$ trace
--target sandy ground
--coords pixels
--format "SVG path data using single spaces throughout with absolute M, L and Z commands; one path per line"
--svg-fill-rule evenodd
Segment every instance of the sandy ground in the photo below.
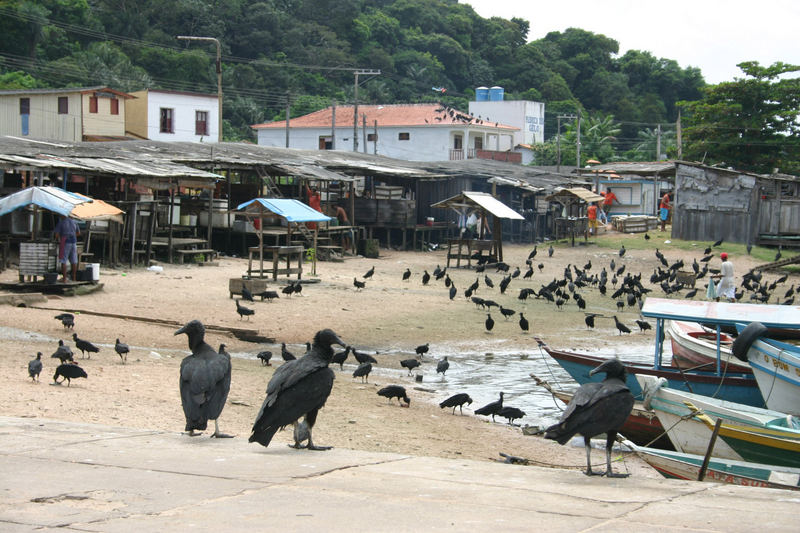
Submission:
M 285 343 L 297 354 L 318 329 L 332 328 L 348 343 L 376 356 L 381 367 L 399 368 L 399 359 L 413 356 L 414 346 L 430 342 L 432 349 L 421 370 L 428 380 L 435 376 L 436 345 L 451 343 L 497 349 L 533 350 L 536 336 L 555 346 L 574 349 L 647 343 L 647 333 L 619 337 L 610 316 L 614 314 L 635 330 L 636 309 L 617 310 L 613 301 L 592 289 L 582 290 L 590 311 L 606 314 L 591 331 L 584 324 L 585 314 L 571 302 L 561 311 L 539 299 L 523 304 L 516 298 L 521 287 L 537 288 L 562 274 L 566 264 L 582 266 L 591 260 L 595 273 L 613 259 L 631 272 L 643 272 L 646 280 L 658 262 L 651 251 L 629 251 L 622 260 L 615 251 L 594 245 L 570 247 L 561 242 L 550 259 L 544 244 L 533 262 L 545 266 L 529 280 L 515 279 L 504 296 L 496 288 L 502 276 L 492 270 L 486 273 L 496 282 L 493 290 L 482 285 L 476 294 L 525 313 L 531 324 L 531 333 L 523 333 L 515 320 L 503 321 L 496 309 L 493 314 L 497 324 L 490 334 L 483 328 L 486 314 L 464 299 L 463 290 L 478 277 L 474 270 L 450 268 L 449 273 L 459 292 L 452 302 L 442 280 L 422 285 L 422 274 L 446 263 L 445 252 L 399 252 L 382 249 L 379 259 L 348 258 L 343 262 L 320 262 L 314 276 L 307 262 L 302 279 L 309 280 L 300 296 L 247 304 L 256 311 L 251 320 L 241 320 L 228 293 L 228 281 L 245 273 L 246 259 L 223 258 L 211 266 L 165 264 L 160 274 L 142 269 L 101 269 L 102 290 L 83 296 L 53 297 L 29 307 L 3 306 L 0 321 L 3 339 L 0 400 L 4 415 L 85 422 L 180 432 L 184 425 L 178 389 L 178 364 L 188 352 L 185 335 L 173 336 L 176 327 L 86 314 L 77 314 L 74 332 L 102 349 L 90 359 L 75 358 L 90 376 L 66 386 L 51 385 L 57 360 L 50 358 L 59 338 L 75 348 L 71 336 L 54 317 L 61 310 L 81 310 L 185 322 L 196 318 L 207 324 L 257 329 L 260 334 Z M 500 452 L 521 456 L 541 464 L 577 468 L 585 466 L 584 450 L 521 434 L 521 429 L 471 414 L 475 404 L 462 416 L 437 408 L 435 396 L 404 374 L 372 377 L 367 385 L 353 379 L 347 365 L 343 373 L 336 367 L 337 382 L 313 432 L 316 444 L 438 457 L 495 460 Z M 272 349 L 274 366 L 264 367 L 256 360 L 234 358 L 231 391 L 219 423 L 223 431 L 247 438 L 272 373 L 281 362 L 279 348 L 245 342 L 227 334 L 209 333 L 206 340 L 215 347 L 224 341 L 229 351 L 255 353 L 266 348 Z M 392 382 L 406 386 L 413 401 L 407 410 L 376 395 L 377 389 Z M 525 272 L 530 245 L 505 245 L 505 262 Z M 39 384 L 27 380 L 27 363 L 39 351 L 43 352 L 44 370 Z M 640 475 L 656 475 L 630 456 L 618 468 Z M 124 366 L 112 348 L 117 337 L 132 348 Z M 363 290 L 356 290 L 352 283 L 374 265 L 375 273 Z M 272 446 L 282 446 L 291 441 L 291 430 L 278 433 Z M 661 244 L 670 262 L 687 255 Z M 0 281 L 15 281 L 18 272 L 13 268 L 0 274 Z M 738 273 L 746 271 L 749 258 L 734 258 Z M 406 267 L 413 272 L 410 281 L 400 279 Z M 602 463 L 604 454 L 597 451 L 593 462 Z M 270 282 L 270 288 L 280 289 L 283 285 Z

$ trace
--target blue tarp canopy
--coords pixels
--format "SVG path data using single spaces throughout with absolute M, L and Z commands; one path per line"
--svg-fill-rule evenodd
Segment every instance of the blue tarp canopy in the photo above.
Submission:
M 32 205 L 40 207 L 58 214 L 82 220 L 95 220 L 112 219 L 118 222 L 122 222 L 122 211 L 117 208 L 106 203 L 77 193 L 69 192 L 59 188 L 47 186 L 28 187 L 0 199 L 0 217 L 12 211 Z
M 249 214 L 259 214 L 265 209 L 270 211 L 275 214 L 284 218 L 289 222 L 301 223 L 306 222 L 326 222 L 332 219 L 300 201 L 295 199 L 257 198 L 241 204 L 237 207 L 237 211 L 242 211 Z

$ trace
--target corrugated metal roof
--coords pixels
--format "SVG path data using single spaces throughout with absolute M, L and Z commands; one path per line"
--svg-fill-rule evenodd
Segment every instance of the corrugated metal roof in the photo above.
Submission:
M 434 204 L 430 207 L 449 208 L 457 209 L 467 207 L 479 207 L 496 217 L 504 219 L 520 220 L 524 220 L 524 217 L 488 193 L 469 191 L 465 191 L 460 194 Z
M 604 200 L 604 197 L 585 188 L 579 187 L 574 187 L 576 188 L 562 189 L 546 197 L 546 200 L 551 201 L 558 201 L 564 199 L 579 199 L 588 203 L 596 202 Z
M 261 198 L 257 198 L 241 204 L 237 208 L 236 210 L 254 214 L 259 213 L 262 208 L 272 212 L 284 218 L 290 222 L 325 222 L 332 219 L 298 200 L 293 199 Z

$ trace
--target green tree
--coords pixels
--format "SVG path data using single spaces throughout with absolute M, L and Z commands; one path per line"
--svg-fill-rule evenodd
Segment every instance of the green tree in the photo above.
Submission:
M 703 98 L 697 101 L 681 103 L 687 111 L 684 132 L 685 141 L 684 158 L 704 160 L 708 164 L 722 164 L 739 169 L 768 174 L 776 167 L 787 173 L 800 173 L 800 86 L 800 66 L 778 62 L 764 68 L 757 62 L 744 62 L 739 64 L 746 77 L 708 87 Z

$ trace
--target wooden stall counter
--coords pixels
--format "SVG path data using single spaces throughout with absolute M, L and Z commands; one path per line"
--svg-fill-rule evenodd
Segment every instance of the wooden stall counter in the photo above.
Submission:
M 260 248 L 257 246 L 248 248 L 249 254 L 247 275 L 251 277 L 262 278 L 271 276 L 275 281 L 279 275 L 285 275 L 288 277 L 296 273 L 298 281 L 302 276 L 302 270 L 304 255 L 304 246 L 267 246 Z M 256 265 L 253 265 L 255 255 Z M 296 262 L 295 268 L 291 265 Z

